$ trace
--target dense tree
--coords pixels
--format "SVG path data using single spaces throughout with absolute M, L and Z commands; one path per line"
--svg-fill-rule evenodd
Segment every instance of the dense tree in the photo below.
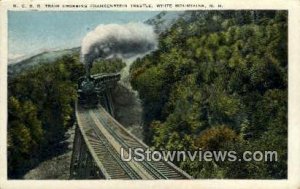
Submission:
M 65 56 L 52 63 L 42 64 L 23 71 L 18 75 L 9 79 L 8 92 L 9 92 L 8 99 L 8 172 L 9 178 L 19 178 L 27 171 L 41 161 L 54 155 L 60 151 L 59 146 L 65 135 L 66 130 L 74 123 L 74 103 L 77 97 L 76 90 L 78 78 L 84 76 L 84 65 L 79 62 L 79 54 L 75 54 L 71 56 Z M 92 74 L 115 72 L 119 72 L 125 65 L 121 60 L 117 59 L 107 60 L 96 61 L 91 71 Z
M 138 91 L 143 104 L 144 112 L 144 133 L 147 143 L 158 149 L 179 150 L 204 148 L 208 150 L 226 150 L 231 149 L 240 152 L 244 150 L 273 150 L 278 152 L 278 162 L 223 162 L 174 162 L 196 178 L 286 178 L 287 174 L 287 36 L 287 11 L 203 11 L 201 12 L 194 12 L 190 18 L 178 20 L 170 29 L 159 36 L 159 49 L 142 59 L 138 59 L 131 67 L 131 82 L 134 89 Z
M 112 73 L 119 72 L 122 68 L 126 66 L 126 64 L 120 59 L 111 59 L 107 60 L 101 60 L 95 61 L 91 70 L 91 74 L 106 73 Z
M 63 57 L 55 62 L 34 67 L 22 72 L 18 75 L 10 79 L 8 87 L 8 166 L 8 173 L 10 178 L 18 178 L 38 162 L 50 156 L 57 151 L 56 144 L 63 140 L 67 128 L 73 124 L 74 118 L 74 101 L 76 98 L 76 83 L 79 77 L 83 75 L 84 71 L 83 66 L 78 62 L 78 55 Z

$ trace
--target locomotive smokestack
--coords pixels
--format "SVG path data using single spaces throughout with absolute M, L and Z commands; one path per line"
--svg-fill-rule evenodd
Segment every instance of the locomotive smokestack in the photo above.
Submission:
M 91 68 L 91 64 L 89 63 L 85 63 L 85 66 L 86 78 L 90 78 L 90 74 L 91 76 L 90 72 Z

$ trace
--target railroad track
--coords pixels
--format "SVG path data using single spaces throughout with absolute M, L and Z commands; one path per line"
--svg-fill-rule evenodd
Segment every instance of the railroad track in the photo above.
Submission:
M 110 177 L 110 179 L 141 179 L 141 177 L 129 166 L 127 162 L 122 161 L 119 154 L 116 150 L 110 143 L 104 135 L 97 129 L 93 119 L 89 116 L 85 110 L 78 108 L 77 113 L 77 117 L 80 127 L 84 133 L 86 137 L 87 141 L 92 149 L 88 150 L 94 151 L 94 155 L 96 155 L 98 159 L 101 163 L 100 169 L 104 167 L 105 171 Z
M 92 112 L 97 118 L 109 133 L 120 143 L 122 147 L 128 151 L 129 148 L 142 148 L 146 150 L 148 146 L 126 130 L 124 127 L 108 114 L 103 107 L 99 106 L 98 109 L 91 110 Z M 188 179 L 192 177 L 181 170 L 171 163 L 163 160 L 159 161 L 143 161 L 139 162 L 147 173 L 148 173 L 155 179 Z
M 85 109 L 76 103 L 76 116 L 79 130 L 78 131 L 81 138 L 79 143 L 86 147 L 84 150 L 78 152 L 75 149 L 74 161 L 73 165 L 77 165 L 78 160 L 75 158 L 79 157 L 80 167 L 88 167 L 85 174 L 87 174 L 90 166 L 94 167 L 97 174 L 101 171 L 98 178 L 115 179 L 191 179 L 192 177 L 170 162 L 162 160 L 160 161 L 136 161 L 132 159 L 129 161 L 123 161 L 121 158 L 121 148 L 123 148 L 126 155 L 134 157 L 134 152 L 128 149 L 141 148 L 147 151 L 149 147 L 136 137 L 130 133 L 119 123 L 100 105 L 93 108 Z M 108 82 L 114 82 L 120 80 L 120 73 L 114 74 L 99 74 L 91 76 L 96 86 L 99 91 L 105 90 L 105 86 L 102 85 Z M 79 174 L 75 171 L 74 173 L 81 176 L 82 168 L 78 172 Z M 79 83 L 85 78 L 83 77 L 79 79 Z M 73 172 L 73 168 L 71 168 L 72 174 Z M 90 165 L 91 162 L 95 164 Z M 81 156 L 83 157 L 81 162 Z
M 137 162 L 133 160 L 129 161 L 122 161 L 120 152 L 121 146 L 129 156 L 129 148 L 139 148 L 148 149 L 148 146 L 130 133 L 107 112 L 100 104 L 97 108 L 87 109 L 76 107 L 76 113 L 78 124 L 84 139 L 87 144 L 88 148 L 100 170 L 104 173 L 105 177 L 109 179 L 190 179 L 191 177 L 171 163 L 166 161 L 141 161 Z

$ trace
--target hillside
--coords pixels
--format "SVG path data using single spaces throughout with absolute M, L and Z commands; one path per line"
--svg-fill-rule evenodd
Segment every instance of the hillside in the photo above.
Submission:
M 189 150 L 194 151 L 199 149 L 208 150 L 233 150 L 240 154 L 246 150 L 275 150 L 278 154 L 278 162 L 219 162 L 215 161 L 207 162 L 195 162 L 185 161 L 173 162 L 196 178 L 249 178 L 270 179 L 287 178 L 287 12 L 283 11 L 202 11 L 196 12 L 190 11 L 183 13 L 167 31 L 160 33 L 158 50 L 147 56 L 134 62 L 130 70 L 132 87 L 138 92 L 143 105 L 144 134 L 146 143 L 159 150 Z
M 9 77 L 13 77 L 16 75 L 37 65 L 52 63 L 61 58 L 64 56 L 72 56 L 80 53 L 80 47 L 76 47 L 76 48 L 62 50 L 46 52 L 41 53 L 17 62 L 16 63 L 12 63 L 8 65 L 8 75 Z

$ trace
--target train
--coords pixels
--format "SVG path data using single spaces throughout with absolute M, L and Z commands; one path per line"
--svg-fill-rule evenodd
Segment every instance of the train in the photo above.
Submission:
M 106 74 L 108 73 L 102 73 L 104 74 L 86 75 L 84 76 L 79 78 L 78 83 L 78 88 L 77 92 L 78 96 L 78 103 L 82 106 L 86 108 L 92 108 L 97 106 L 99 102 L 99 95 L 106 90 L 107 86 L 108 86 L 113 83 L 111 82 L 116 82 L 121 79 L 119 78 L 121 77 L 120 73 L 112 73 Z

